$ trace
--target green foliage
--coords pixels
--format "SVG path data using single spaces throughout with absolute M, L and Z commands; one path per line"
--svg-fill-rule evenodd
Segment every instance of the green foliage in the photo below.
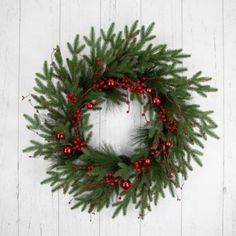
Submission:
M 183 54 L 181 49 L 168 49 L 166 45 L 154 45 L 149 42 L 156 37 L 152 33 L 154 22 L 147 27 L 143 26 L 139 29 L 137 20 L 131 27 L 125 26 L 123 31 L 115 33 L 115 23 L 112 24 L 106 32 L 101 28 L 100 37 L 96 37 L 94 28 L 92 26 L 90 35 L 82 37 L 85 44 L 81 44 L 79 35 L 76 36 L 73 43 L 66 43 L 72 57 L 64 59 L 58 45 L 55 51 L 54 56 L 55 60 L 50 64 L 44 62 L 42 73 L 36 73 L 35 85 L 32 97 L 35 103 L 36 112 L 31 116 L 25 114 L 24 116 L 28 123 L 27 128 L 37 133 L 43 140 L 39 142 L 32 140 L 30 146 L 23 151 L 32 152 L 34 157 L 41 156 L 49 160 L 51 164 L 48 171 L 48 178 L 41 183 L 49 183 L 54 191 L 62 189 L 72 195 L 74 200 L 74 208 L 80 207 L 91 212 L 95 210 L 99 211 L 112 205 L 116 208 L 113 217 L 120 212 L 126 214 L 128 205 L 132 202 L 139 211 L 142 218 L 147 210 L 151 210 L 151 202 L 157 203 L 160 197 L 165 197 L 164 189 L 168 187 L 172 195 L 176 195 L 174 189 L 180 187 L 179 179 L 182 175 L 186 180 L 188 170 L 192 170 L 192 160 L 202 166 L 200 157 L 203 153 L 198 150 L 204 147 L 202 141 L 207 139 L 207 135 L 218 138 L 214 131 L 217 126 L 211 117 L 213 111 L 202 111 L 199 105 L 191 103 L 192 93 L 206 97 L 208 93 L 217 90 L 206 83 L 211 79 L 203 76 L 200 71 L 189 78 L 184 73 L 188 70 L 182 65 L 182 60 L 190 55 Z M 84 107 L 85 102 L 96 101 L 95 109 L 101 109 L 100 106 L 106 99 L 110 105 L 118 105 L 126 101 L 124 94 L 121 90 L 113 89 L 105 91 L 93 89 L 94 83 L 111 77 L 116 78 L 127 77 L 134 82 L 145 77 L 145 82 L 155 96 L 160 96 L 167 111 L 168 120 L 176 120 L 179 126 L 174 132 L 169 131 L 166 123 L 161 121 L 160 109 L 152 105 L 150 96 L 145 108 L 151 123 L 137 131 L 133 142 L 139 146 L 130 157 L 120 156 L 110 147 L 105 145 L 98 150 L 92 147 L 85 148 L 80 152 L 74 152 L 68 158 L 62 151 L 63 145 L 70 145 L 76 136 L 76 131 L 71 123 L 72 115 L 80 107 L 83 111 L 79 135 L 88 142 L 92 134 L 90 130 L 92 126 L 89 122 L 89 114 Z M 103 181 L 111 171 L 114 178 L 118 177 L 132 182 L 132 186 L 124 192 L 118 184 L 111 186 Z M 148 171 L 138 172 L 134 167 L 135 162 L 151 156 L 154 156 Z M 161 146 L 160 139 L 162 143 L 170 140 L 173 144 L 168 153 L 163 151 L 152 155 L 149 146 Z M 73 107 L 65 98 L 68 93 L 72 94 L 78 98 Z M 57 131 L 63 132 L 67 138 L 59 141 L 54 138 Z M 132 93 L 130 99 L 137 99 L 142 105 L 145 101 L 136 93 Z M 120 195 L 122 199 L 112 204 L 111 197 L 115 194 Z M 83 50 L 87 45 L 90 54 L 84 54 Z M 93 166 L 92 170 L 88 171 L 88 166 Z

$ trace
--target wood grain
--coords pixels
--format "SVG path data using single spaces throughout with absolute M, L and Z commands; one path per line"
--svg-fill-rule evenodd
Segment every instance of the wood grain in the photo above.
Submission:
M 18 231 L 18 186 L 18 178 L 19 170 L 18 172 L 19 148 L 19 132 L 18 128 L 19 116 L 19 105 L 18 107 L 19 99 L 18 91 L 19 75 L 19 4 L 14 4 L 13 0 L 8 1 L 1 1 L 0 4 L 0 52 L 0 126 L 0 202 L 0 235 L 17 235 Z
M 185 182 L 183 191 L 182 228 L 182 235 L 222 235 L 222 204 L 223 172 L 223 122 L 222 118 L 223 104 L 223 75 L 222 20 L 222 2 L 219 0 L 210 0 L 208 1 L 184 1 L 183 8 L 183 48 L 187 53 L 191 53 L 192 57 L 184 62 L 189 69 L 189 74 L 195 73 L 200 69 L 203 71 L 205 76 L 213 77 L 211 84 L 219 89 L 218 93 L 210 94 L 206 103 L 205 99 L 194 95 L 194 102 L 200 103 L 203 109 L 208 110 L 214 108 L 215 112 L 213 117 L 220 127 L 216 131 L 222 138 L 219 140 L 210 139 L 205 143 L 204 156 L 202 157 L 203 167 L 201 168 L 194 164 L 194 172 L 189 174 L 189 179 Z
M 46 171 L 48 163 L 41 159 L 35 159 L 29 158 L 27 154 L 22 154 L 22 149 L 29 144 L 29 140 L 37 137 L 32 132 L 28 132 L 25 128 L 26 123 L 22 116 L 25 112 L 29 114 L 33 112 L 33 108 L 29 101 L 30 96 L 20 102 L 20 113 L 19 117 L 20 121 L 20 144 L 19 183 L 19 235 L 58 235 L 58 208 L 57 193 L 52 194 L 49 186 L 41 186 L 40 183 L 46 176 Z M 57 0 L 53 0 L 49 2 L 25 0 L 21 2 L 21 25 L 20 62 L 20 83 L 19 90 L 21 96 L 29 96 L 33 91 L 35 72 L 41 71 L 44 60 L 50 60 L 50 56 L 54 47 L 58 44 L 59 26 L 59 5 Z

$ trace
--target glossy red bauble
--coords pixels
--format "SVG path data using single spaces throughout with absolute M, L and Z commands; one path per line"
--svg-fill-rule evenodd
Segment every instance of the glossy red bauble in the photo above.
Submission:
M 92 102 L 88 102 L 87 101 L 86 106 L 88 109 L 93 109 L 94 105 Z
M 152 103 L 155 105 L 159 106 L 161 104 L 161 100 L 160 97 L 153 97 L 152 99 Z
M 130 181 L 128 180 L 122 180 L 121 182 L 121 186 L 124 190 L 128 190 L 132 185 Z
M 112 79 L 108 79 L 108 82 L 107 83 L 109 87 L 114 87 L 115 85 L 115 81 Z
M 68 156 L 72 154 L 72 150 L 73 150 L 71 146 L 69 145 L 67 145 L 63 147 L 63 153 Z
M 63 132 L 59 131 L 57 132 L 56 132 L 55 136 L 57 140 L 61 140 L 65 139 L 65 136 Z

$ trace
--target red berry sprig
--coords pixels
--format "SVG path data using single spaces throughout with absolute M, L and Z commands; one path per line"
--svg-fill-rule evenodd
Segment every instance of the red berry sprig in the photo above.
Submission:
M 73 124 L 76 124 L 81 122 L 82 110 L 78 108 L 78 110 L 77 108 L 73 116 L 72 121 Z
M 156 156 L 159 152 L 158 148 L 155 148 L 151 147 L 150 149 L 150 153 L 152 156 Z
M 162 109 L 159 113 L 159 118 L 163 123 L 164 121 L 164 123 L 168 121 L 167 115 L 166 114 L 165 109 Z
M 77 138 L 74 139 L 73 144 L 73 150 L 77 151 L 81 151 L 82 149 L 87 147 L 87 143 L 85 141 L 81 140 L 77 137 Z
M 110 186 L 114 186 L 119 183 L 119 182 L 121 178 L 120 176 L 116 177 L 113 176 L 113 172 L 109 172 L 107 175 L 107 176 L 104 177 L 104 180 L 105 184 L 109 185 Z
M 77 97 L 71 93 L 68 93 L 66 96 L 67 99 L 70 104 L 74 105 L 77 101 Z
M 168 125 L 168 129 L 171 133 L 172 132 L 176 131 L 178 127 L 178 123 L 177 120 L 173 119 L 175 120 L 172 120 L 171 123 L 170 121 Z
M 149 167 L 151 163 L 151 159 L 147 157 L 148 158 L 142 159 L 141 159 L 135 162 L 134 165 L 135 168 L 137 172 L 140 172 L 145 173 Z

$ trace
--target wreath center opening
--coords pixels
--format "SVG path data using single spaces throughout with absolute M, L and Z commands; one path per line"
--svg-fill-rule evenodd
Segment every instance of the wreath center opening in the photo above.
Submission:
M 130 102 L 129 107 L 124 103 L 119 105 L 109 106 L 106 101 L 101 105 L 102 109 L 99 111 L 89 111 L 90 115 L 90 124 L 94 124 L 91 130 L 93 134 L 90 141 L 90 145 L 97 148 L 105 144 L 110 146 L 120 155 L 128 155 L 132 154 L 137 145 L 135 145 L 133 141 L 133 136 L 138 132 L 136 131 L 146 123 L 141 115 L 141 104 L 135 100 Z

